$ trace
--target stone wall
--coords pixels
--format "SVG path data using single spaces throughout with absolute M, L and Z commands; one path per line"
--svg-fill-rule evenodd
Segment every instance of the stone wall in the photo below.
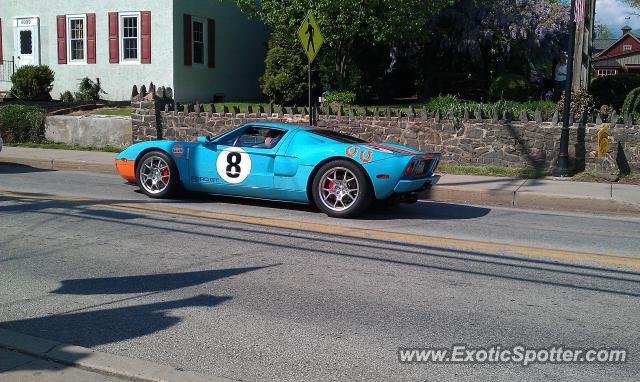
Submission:
M 74 144 L 86 146 L 106 146 L 125 147 L 132 144 L 132 125 L 130 117 L 110 116 L 104 116 L 94 115 L 92 116 L 47 116 L 45 120 L 45 138 L 50 141 L 61 143 Z
M 423 150 L 443 152 L 444 163 L 464 165 L 484 165 L 510 167 L 525 167 L 546 171 L 553 166 L 558 151 L 561 129 L 556 114 L 550 122 L 542 121 L 541 113 L 536 113 L 534 121 L 524 114 L 514 121 L 508 113 L 490 118 L 477 118 L 468 111 L 463 119 L 443 118 L 437 113 L 432 115 L 422 110 L 419 114 L 411 108 L 405 111 L 366 112 L 367 116 L 354 115 L 353 111 L 346 112 L 341 108 L 335 111 L 329 108 L 318 112 L 318 127 L 328 128 L 365 139 L 380 142 L 392 142 Z M 165 98 L 147 95 L 144 100 L 134 104 L 141 108 L 134 110 L 134 141 L 161 139 L 191 141 L 202 135 L 216 135 L 248 122 L 277 122 L 307 124 L 309 119 L 306 109 L 278 107 L 277 112 L 273 106 L 251 108 L 248 113 L 239 113 L 238 107 L 231 110 L 216 110 L 211 104 L 207 113 L 200 104 L 181 105 L 171 102 Z M 610 127 L 609 151 L 603 160 L 596 159 L 597 141 L 597 131 L 603 125 L 593 123 L 573 124 L 570 130 L 570 156 L 575 172 L 584 170 L 617 173 L 619 169 L 625 172 L 640 172 L 640 126 L 621 124 Z M 151 105 L 156 105 L 157 119 L 152 121 Z M 157 109 L 159 103 L 164 109 Z

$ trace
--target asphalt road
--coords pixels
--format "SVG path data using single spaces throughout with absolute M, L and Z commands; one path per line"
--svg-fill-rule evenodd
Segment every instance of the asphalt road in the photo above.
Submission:
M 248 381 L 295 381 L 594 380 L 636 381 L 639 373 L 640 219 L 552 213 L 424 202 L 391 210 L 380 208 L 355 221 L 332 220 L 305 206 L 197 195 L 166 203 L 152 202 L 116 176 L 76 172 L 46 171 L 0 164 L 0 327 L 125 356 L 145 359 L 200 373 Z M 560 344 L 570 347 L 623 347 L 629 349 L 629 362 L 623 365 L 587 365 L 399 364 L 398 347 L 446 347 L 463 343 L 474 347 L 490 345 L 544 347 Z

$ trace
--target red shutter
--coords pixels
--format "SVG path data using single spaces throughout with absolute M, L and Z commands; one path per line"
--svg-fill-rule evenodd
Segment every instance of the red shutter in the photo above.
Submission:
M 141 64 L 151 64 L 151 11 L 142 11 L 141 14 Z
M 192 66 L 192 39 L 191 20 L 191 16 L 185 14 L 183 15 L 184 29 L 184 66 Z
M 57 18 L 57 38 L 58 60 L 58 64 L 67 64 L 67 56 L 66 33 L 66 16 L 60 14 Z
M 96 64 L 96 13 L 86 13 L 87 31 L 87 64 Z
M 208 34 L 207 38 L 208 66 L 210 68 L 215 68 L 215 20 L 208 19 Z
M 117 12 L 109 12 L 108 15 L 109 54 L 109 62 L 113 64 L 119 63 L 119 55 L 118 22 L 118 17 L 119 17 Z
M 0 18 L 0 61 L 4 60 L 3 59 L 2 41 L 2 23 Z

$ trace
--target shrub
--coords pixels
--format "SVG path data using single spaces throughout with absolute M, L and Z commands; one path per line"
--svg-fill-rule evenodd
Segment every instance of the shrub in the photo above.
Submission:
M 24 100 L 39 100 L 50 99 L 49 93 L 53 87 L 54 73 L 48 66 L 44 65 L 32 66 L 34 65 L 27 65 L 21 67 L 15 71 L 11 78 L 12 85 L 11 92 L 16 98 Z
M 279 38 L 277 33 L 269 37 L 269 48 L 265 60 L 265 71 L 260 80 L 260 86 L 262 91 L 271 101 L 282 104 L 287 103 L 291 104 L 303 99 L 307 90 L 306 71 L 306 67 L 299 49 L 295 41 L 288 41 L 291 39 Z
M 85 77 L 80 80 L 79 87 L 79 91 L 75 93 L 75 99 L 78 101 L 95 102 L 100 100 L 100 94 L 106 94 L 102 88 L 100 82 L 99 78 L 96 79 L 96 83 L 87 77 Z
M 60 101 L 64 103 L 70 103 L 74 102 L 74 98 L 73 94 L 69 91 L 68 90 L 61 94 L 60 95 Z
M 572 92 L 571 105 L 570 110 L 573 116 L 574 120 L 579 121 L 583 114 L 591 115 L 596 108 L 594 103 L 593 96 L 583 89 Z M 562 115 L 564 110 L 564 93 L 558 103 L 558 110 L 560 115 Z
M 637 87 L 629 92 L 624 102 L 623 106 L 621 110 L 623 114 L 631 114 L 635 116 L 640 115 L 640 87 Z
M 45 110 L 38 107 L 14 104 L 0 107 L 0 134 L 6 143 L 41 142 L 44 138 L 44 123 L 46 115 Z
M 325 98 L 324 102 L 328 104 L 342 104 L 349 105 L 354 104 L 357 95 L 353 92 L 347 91 L 338 91 L 336 92 L 330 92 Z
M 613 76 L 607 76 L 599 77 L 593 80 L 590 85 L 590 92 L 593 96 L 596 107 L 600 107 L 603 105 L 610 105 L 617 110 L 621 110 L 627 94 L 633 89 L 640 87 L 640 73 L 624 73 Z
M 533 115 L 537 109 L 541 111 L 545 119 L 549 119 L 557 107 L 555 102 L 547 101 L 529 101 L 525 102 L 505 101 L 501 101 L 493 103 L 486 103 L 466 102 L 452 95 L 434 97 L 423 107 L 430 112 L 434 112 L 437 110 L 444 116 L 451 114 L 455 117 L 461 118 L 464 114 L 465 107 L 473 114 L 479 109 L 485 118 L 491 117 L 495 113 L 502 117 L 503 112 L 507 110 L 512 111 L 515 116 L 518 116 L 522 111 L 526 111 L 529 115 Z
M 491 84 L 489 90 L 489 95 L 491 99 L 495 101 L 499 100 L 522 101 L 529 99 L 530 90 L 528 82 L 523 76 L 516 74 L 505 74 L 496 78 Z

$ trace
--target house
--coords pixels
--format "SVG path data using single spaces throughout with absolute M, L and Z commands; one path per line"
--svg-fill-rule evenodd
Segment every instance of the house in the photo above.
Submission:
M 594 40 L 594 55 L 592 60 L 593 66 L 596 76 L 616 75 L 625 72 L 640 72 L 640 38 L 632 33 L 631 27 L 625 26 L 622 30 L 622 37 L 616 40 L 607 39 L 603 40 L 598 39 Z
M 129 100 L 133 84 L 153 84 L 173 88 L 175 99 L 181 102 L 210 101 L 215 95 L 224 96 L 224 100 L 254 100 L 260 96 L 258 80 L 263 71 L 266 50 L 267 32 L 263 24 L 249 19 L 231 0 L 108 0 L 0 0 L 0 58 L 3 64 L 0 68 L 0 91 L 10 89 L 8 78 L 14 67 L 30 64 L 46 64 L 56 73 L 52 97 L 57 99 L 59 94 L 67 90 L 77 91 L 79 78 L 100 78 L 108 100 Z

